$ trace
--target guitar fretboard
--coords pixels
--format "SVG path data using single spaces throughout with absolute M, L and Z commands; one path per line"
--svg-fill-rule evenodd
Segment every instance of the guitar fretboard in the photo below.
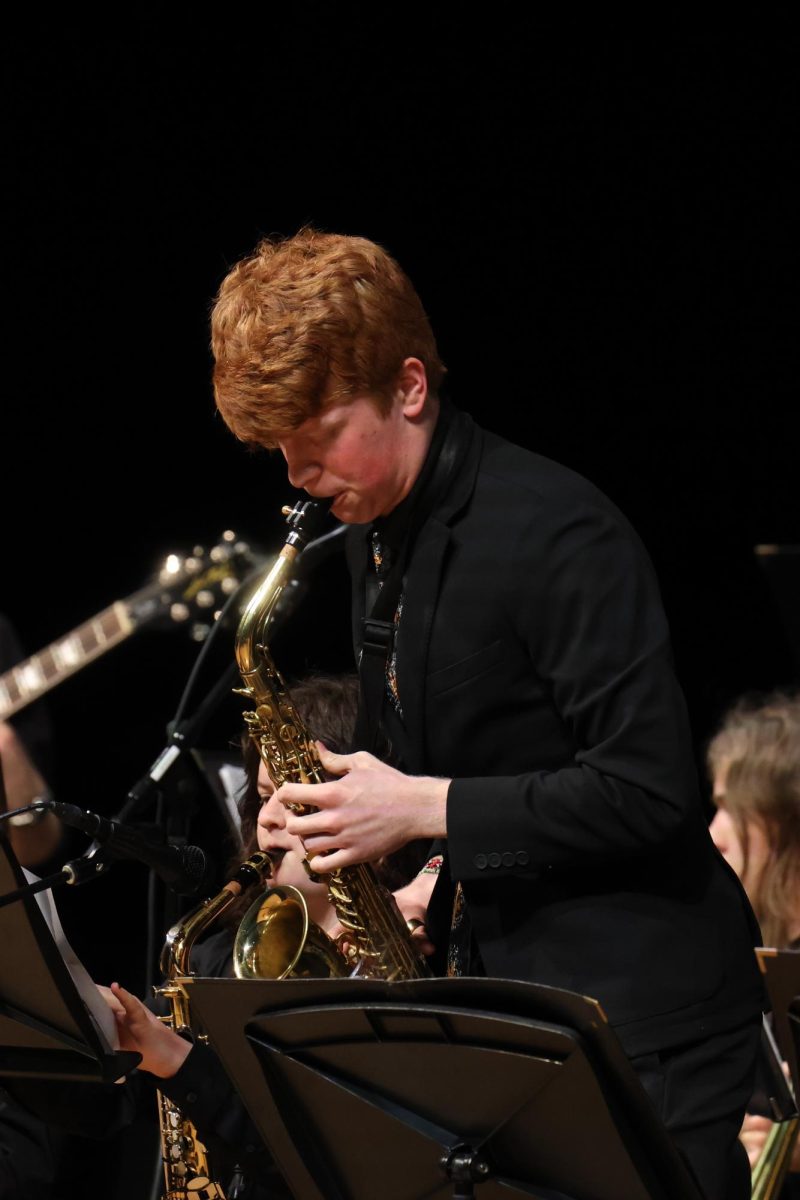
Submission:
M 118 601 L 65 636 L 0 676 L 0 720 L 6 719 L 35 700 L 88 663 L 129 636 L 137 626 L 125 602 Z

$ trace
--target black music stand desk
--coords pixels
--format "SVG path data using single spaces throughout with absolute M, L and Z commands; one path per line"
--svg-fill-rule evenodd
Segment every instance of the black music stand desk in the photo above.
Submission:
M 525 983 L 480 979 L 436 979 L 385 983 L 344 979 L 268 981 L 186 979 L 191 1006 L 297 1200 L 447 1200 L 473 1196 L 481 1200 L 511 1200 L 515 1196 L 553 1200 L 698 1200 L 701 1194 L 659 1120 L 596 1001 L 572 993 Z
M 774 1030 L 779 1049 L 789 1065 L 796 1098 L 800 1098 L 800 951 L 787 949 L 781 950 L 759 947 L 756 954 L 760 969 L 764 976 L 773 1014 Z
M 94 1021 L 63 958 L 34 896 L 28 894 L 0 909 L 0 1076 L 111 1082 L 133 1068 L 140 1059 L 139 1054 L 113 1051 L 98 1025 Z M 0 838 L 0 896 L 25 885 L 25 878 L 8 843 Z

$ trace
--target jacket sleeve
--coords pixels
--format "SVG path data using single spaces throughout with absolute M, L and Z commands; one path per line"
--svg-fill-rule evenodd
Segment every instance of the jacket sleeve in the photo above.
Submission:
M 531 735 L 530 770 L 509 776 L 455 779 L 449 788 L 447 814 L 450 867 L 454 879 L 486 878 L 486 864 L 518 874 L 593 864 L 661 850 L 701 817 L 694 761 L 684 701 L 673 670 L 668 631 L 653 568 L 636 534 L 613 506 L 584 502 L 538 511 L 524 524 L 510 558 L 515 567 L 505 595 L 516 635 L 571 747 L 556 767 L 536 768 L 545 756 Z
M 238 1169 L 249 1179 L 256 1181 L 268 1188 L 268 1194 L 276 1200 L 290 1199 L 291 1195 L 242 1102 L 213 1051 L 207 1046 L 197 1043 L 176 1075 L 160 1084 L 163 1090 L 195 1126 L 208 1149 L 211 1160 L 227 1179 Z

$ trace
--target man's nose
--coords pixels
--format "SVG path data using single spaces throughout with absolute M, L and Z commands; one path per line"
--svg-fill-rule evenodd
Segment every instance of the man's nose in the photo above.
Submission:
M 279 443 L 280 447 L 287 464 L 289 482 L 294 487 L 300 489 L 307 487 L 319 474 L 319 466 L 306 458 L 300 451 L 284 443 Z

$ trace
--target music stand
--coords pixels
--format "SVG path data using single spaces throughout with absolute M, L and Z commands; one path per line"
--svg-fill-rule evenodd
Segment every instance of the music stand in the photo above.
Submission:
M 129 1072 L 140 1060 L 139 1054 L 127 1052 L 114 1052 L 80 994 L 78 987 L 60 952 L 35 897 L 26 894 L 18 901 L 0 909 L 0 1076 L 110 1082 Z M 25 885 L 25 877 L 8 843 L 0 838 L 0 895 Z
M 772 1009 L 775 1039 L 782 1055 L 788 1063 L 796 1097 L 800 1097 L 800 951 L 757 947 L 756 954 L 759 966 L 764 977 Z
M 474 1196 L 481 1200 L 512 1200 L 513 1196 L 558 1200 L 701 1200 L 698 1189 L 663 1127 L 596 1001 L 545 986 L 496 980 L 446 979 L 385 983 L 344 979 L 267 981 L 185 979 L 190 1004 L 297 1200 L 453 1200 Z

